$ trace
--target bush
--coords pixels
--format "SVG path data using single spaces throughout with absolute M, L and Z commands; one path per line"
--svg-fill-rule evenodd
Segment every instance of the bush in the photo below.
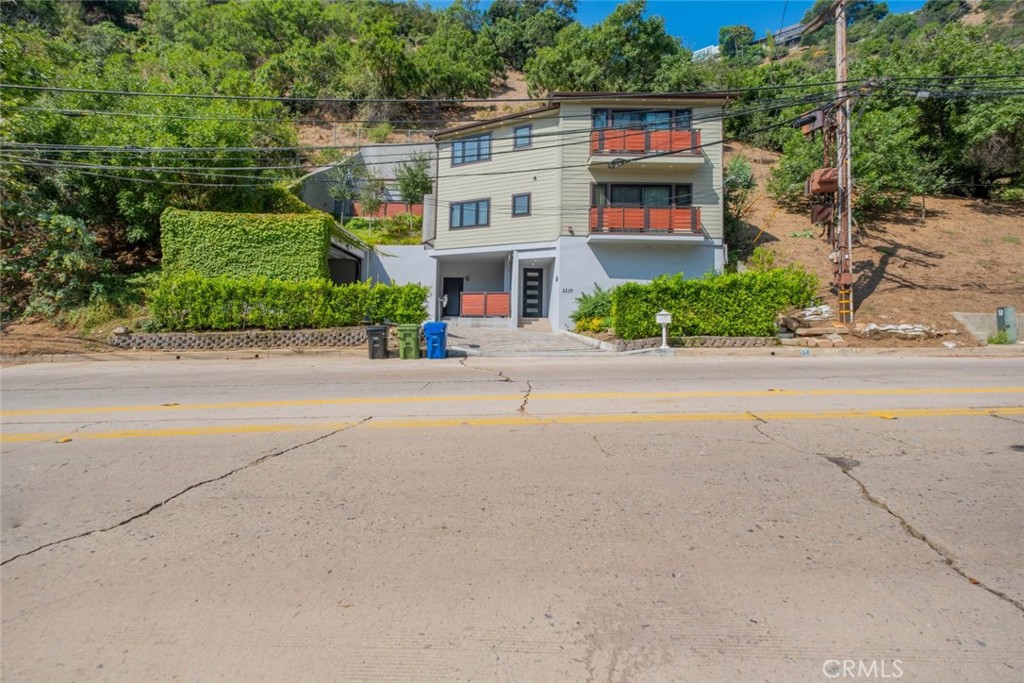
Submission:
M 590 294 L 584 293 L 576 299 L 577 307 L 576 311 L 569 316 L 577 326 L 580 331 L 580 322 L 586 320 L 590 324 L 593 319 L 610 318 L 612 313 L 612 290 L 605 290 L 595 283 L 595 291 Z
M 171 274 L 192 272 L 209 277 L 230 275 L 239 277 L 256 276 L 285 280 L 305 280 L 328 276 L 326 256 L 334 221 L 328 214 L 317 211 L 287 214 L 248 214 L 190 211 L 169 208 L 161 215 L 161 239 L 164 271 Z
M 277 329 L 320 328 L 355 325 L 364 322 L 421 323 L 427 318 L 425 302 L 429 290 L 424 285 L 412 284 L 398 286 L 364 283 L 337 286 L 323 278 L 300 281 L 273 280 L 263 277 L 204 277 L 194 273 L 164 275 L 155 288 L 148 292 L 149 310 L 156 328 L 168 330 L 230 330 L 252 328 Z
M 345 222 L 344 229 L 361 240 L 368 245 L 417 245 L 422 243 L 422 217 L 409 214 L 401 214 L 396 216 L 386 218 L 372 219 L 360 217 L 353 218 Z
M 780 269 L 713 275 L 697 280 L 685 280 L 682 275 L 660 277 L 648 284 L 624 283 L 613 291 L 613 328 L 623 340 L 653 337 L 660 335 L 660 327 L 655 320 L 655 314 L 663 308 L 674 316 L 668 332 L 673 336 L 707 335 L 712 336 L 768 336 L 774 333 L 776 316 L 789 307 L 810 305 L 818 288 L 817 277 L 793 266 Z
M 102 259 L 93 231 L 80 220 L 59 213 L 30 218 L 9 219 L 0 229 L 3 245 L 0 273 L 3 280 L 4 294 L 0 308 L 4 320 L 23 314 L 30 316 L 37 315 L 59 320 L 62 313 L 87 302 L 94 282 L 108 269 L 108 264 Z
M 385 142 L 394 129 L 393 125 L 389 122 L 383 122 L 374 126 L 368 130 L 367 134 L 372 142 L 380 144 Z

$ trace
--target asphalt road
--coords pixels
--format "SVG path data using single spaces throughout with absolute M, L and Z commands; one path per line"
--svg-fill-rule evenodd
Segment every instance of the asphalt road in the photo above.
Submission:
M 58 363 L 14 366 L 2 369 L 2 677 L 4 681 L 774 681 L 893 680 L 940 682 L 1024 681 L 1024 359 L 852 357 L 750 358 L 620 357 L 374 361 L 297 357 L 270 360 Z

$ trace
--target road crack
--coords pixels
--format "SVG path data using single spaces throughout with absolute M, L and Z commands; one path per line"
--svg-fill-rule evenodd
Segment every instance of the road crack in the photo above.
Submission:
M 971 576 L 961 567 L 957 563 L 952 553 L 916 528 L 903 516 L 894 510 L 886 503 L 871 493 L 863 482 L 852 473 L 852 469 L 859 465 L 859 461 L 848 458 L 830 456 L 825 459 L 839 467 L 843 474 L 856 483 L 860 490 L 862 497 L 871 504 L 887 513 L 896 519 L 905 533 L 928 546 L 932 551 L 938 555 L 944 564 L 970 584 L 979 587 L 1012 606 L 1024 615 L 1024 603 L 1023 603 Z
M 758 422 L 754 425 L 754 429 L 765 438 L 778 445 L 798 453 L 809 455 L 819 455 L 821 454 L 800 449 L 767 433 L 762 427 L 769 424 L 767 420 L 764 419 L 752 412 L 747 411 L 748 415 Z
M 1009 421 L 1018 424 L 1024 424 L 1024 421 L 1018 420 L 1002 415 L 1000 415 L 993 411 L 993 412 L 989 413 L 993 418 Z
M 525 414 L 530 396 L 532 392 L 532 385 L 529 379 L 526 383 L 527 387 L 523 400 L 521 404 L 518 409 L 519 414 Z
M 18 559 L 31 555 L 44 549 L 96 534 L 108 532 L 131 523 L 150 514 L 189 492 L 203 486 L 223 480 L 245 470 L 256 467 L 267 461 L 331 437 L 341 432 L 349 430 L 368 422 L 373 417 L 367 417 L 353 424 L 336 429 L 312 439 L 284 449 L 266 454 L 248 463 L 235 468 L 223 474 L 191 484 L 170 496 L 152 505 L 145 510 L 108 526 L 89 530 L 67 537 L 49 542 L 27 551 L 15 555 L 1 562 L 0 566 L 4 566 Z
M 499 379 L 498 381 L 505 382 L 513 382 L 513 379 L 505 375 L 502 371 L 498 370 L 496 371 L 469 365 L 468 363 L 469 357 L 464 357 L 459 360 L 459 365 L 460 365 L 468 369 L 497 375 Z

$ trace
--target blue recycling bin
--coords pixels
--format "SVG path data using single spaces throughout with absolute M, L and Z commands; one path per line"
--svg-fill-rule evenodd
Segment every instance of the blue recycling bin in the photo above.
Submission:
M 447 322 L 426 322 L 423 327 L 426 344 L 426 357 L 429 359 L 445 359 L 447 354 L 446 343 L 446 334 Z

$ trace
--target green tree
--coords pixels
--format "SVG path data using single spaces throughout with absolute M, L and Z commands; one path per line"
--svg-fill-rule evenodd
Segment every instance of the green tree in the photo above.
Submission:
M 433 181 L 430 167 L 431 157 L 427 154 L 419 153 L 414 155 L 407 161 L 400 164 L 396 172 L 400 195 L 406 204 L 422 203 L 423 197 L 433 191 Z
M 750 27 L 743 25 L 732 25 L 720 28 L 719 35 L 719 44 L 722 55 L 727 58 L 735 57 L 741 53 L 743 49 L 752 44 L 755 36 L 754 32 Z
M 678 55 L 682 50 L 678 40 L 666 33 L 663 18 L 656 16 L 645 18 L 646 0 L 629 0 L 619 5 L 604 21 L 591 28 L 585 28 L 575 22 L 559 32 L 555 46 L 540 49 L 526 64 L 526 77 L 532 91 L 581 90 L 601 90 L 631 92 L 650 90 L 656 82 L 664 60 Z

